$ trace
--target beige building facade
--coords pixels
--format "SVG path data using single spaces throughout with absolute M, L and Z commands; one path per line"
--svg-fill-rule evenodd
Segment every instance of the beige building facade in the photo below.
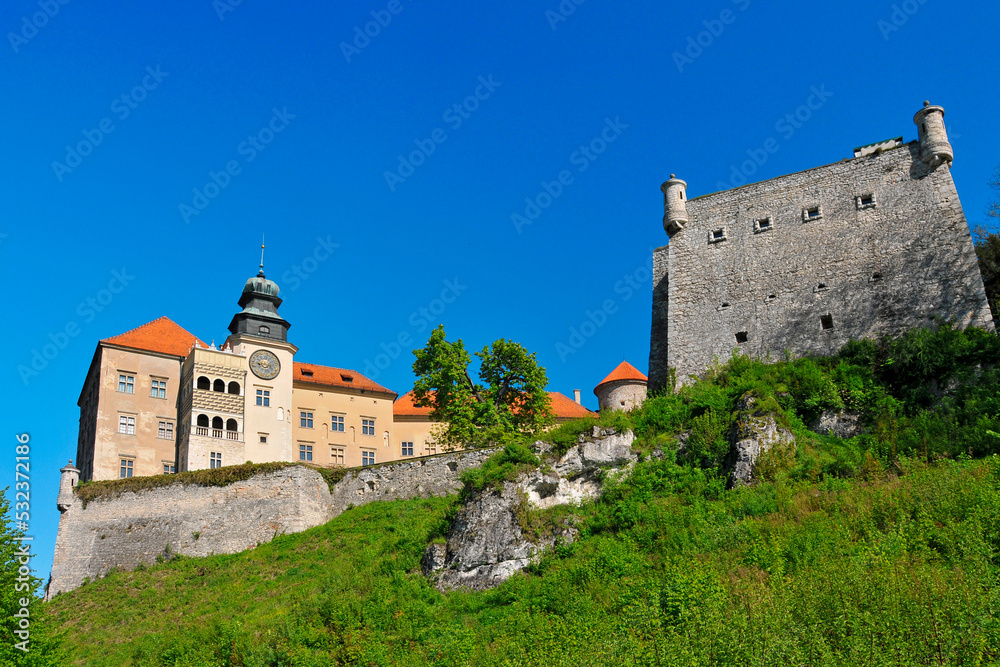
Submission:
M 353 370 L 294 361 L 299 349 L 286 338 L 290 324 L 279 315 L 279 287 L 261 272 L 245 284 L 239 303 L 242 308 L 229 324 L 230 335 L 221 347 L 209 346 L 165 316 L 98 344 L 79 399 L 80 423 L 77 456 L 81 482 L 213 468 L 251 462 L 300 461 L 326 467 L 355 467 L 442 453 L 434 436 L 439 425 L 429 419 L 430 408 L 415 407 L 411 393 L 399 395 Z M 549 392 L 557 422 L 594 414 L 581 405 L 557 392 Z

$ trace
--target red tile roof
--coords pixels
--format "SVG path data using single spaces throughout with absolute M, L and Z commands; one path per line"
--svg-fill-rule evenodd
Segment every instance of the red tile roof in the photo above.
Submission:
M 397 399 L 393 405 L 393 416 L 429 416 L 432 408 L 429 406 L 423 407 L 419 407 L 414 404 L 414 395 L 411 390 Z
M 570 419 L 591 416 L 595 414 L 559 392 L 547 392 L 549 397 L 551 410 L 557 419 Z M 414 392 L 410 391 L 398 398 L 393 406 L 393 416 L 421 416 L 430 417 L 431 407 L 421 407 L 414 405 Z
M 181 357 L 186 357 L 194 346 L 207 347 L 205 343 L 166 317 L 162 317 L 122 334 L 101 340 L 99 342 L 130 348 L 161 353 Z
M 353 370 L 318 365 L 305 363 L 293 362 L 293 381 L 337 387 L 350 388 L 361 390 L 385 393 L 396 395 L 393 391 L 380 385 L 363 375 Z
M 598 387 L 609 382 L 625 380 L 636 380 L 644 382 L 648 381 L 647 377 L 626 361 L 624 361 L 596 386 Z
M 584 417 L 595 416 L 595 413 L 584 407 L 560 392 L 548 392 L 550 400 L 552 412 L 557 419 L 575 419 Z

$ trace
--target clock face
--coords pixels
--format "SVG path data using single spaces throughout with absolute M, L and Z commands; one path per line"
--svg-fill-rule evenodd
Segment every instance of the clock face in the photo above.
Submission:
M 272 352 L 265 350 L 257 350 L 251 356 L 249 362 L 252 372 L 258 377 L 262 379 L 269 380 L 274 378 L 280 373 L 280 361 Z

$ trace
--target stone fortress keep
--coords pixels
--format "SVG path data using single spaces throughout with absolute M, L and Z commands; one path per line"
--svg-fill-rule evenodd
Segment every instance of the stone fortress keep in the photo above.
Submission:
M 651 390 L 688 382 L 691 375 L 703 372 L 715 359 L 726 360 L 735 351 L 757 358 L 783 359 L 786 354 L 831 354 L 851 339 L 897 334 L 940 318 L 960 325 L 994 329 L 971 237 L 950 170 L 954 155 L 943 120 L 944 108 L 927 103 L 914 117 L 919 139 L 905 144 L 901 137 L 857 148 L 851 159 L 692 199 L 687 198 L 687 183 L 673 175 L 661 187 L 664 198 L 663 225 L 670 243 L 654 251 L 653 301 L 648 384 Z

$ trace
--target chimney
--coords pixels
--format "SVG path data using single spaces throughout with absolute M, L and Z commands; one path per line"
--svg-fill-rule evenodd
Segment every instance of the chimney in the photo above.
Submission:
M 574 400 L 577 404 L 581 404 L 581 390 L 579 389 L 575 389 L 574 392 Z

